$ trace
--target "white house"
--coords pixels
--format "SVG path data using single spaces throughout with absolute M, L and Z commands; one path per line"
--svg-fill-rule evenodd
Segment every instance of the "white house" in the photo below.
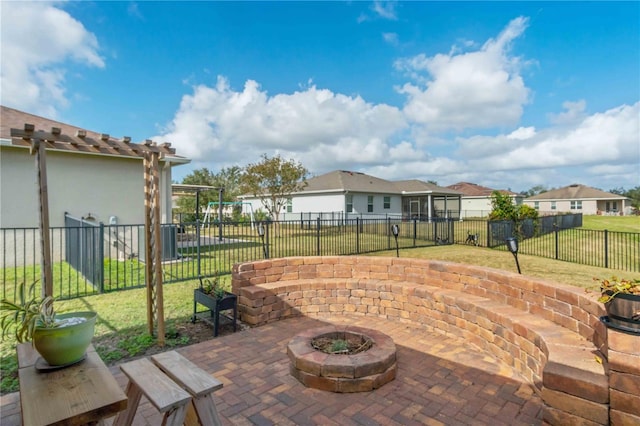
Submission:
M 474 183 L 462 182 L 446 186 L 448 188 L 462 193 L 462 212 L 461 214 L 463 218 L 478 217 L 487 217 L 492 210 L 492 195 L 495 189 L 479 185 Z M 497 190 L 499 193 L 508 195 L 512 198 L 514 205 L 522 204 L 524 196 L 508 190 Z
M 626 215 L 631 214 L 631 200 L 621 195 L 605 192 L 588 186 L 577 184 L 572 185 L 538 194 L 525 199 L 524 203 L 534 208 L 544 214 L 554 214 L 563 212 L 572 213 L 582 213 L 588 215 L 602 214 L 607 215 Z
M 315 218 L 350 218 L 361 217 L 374 218 L 389 217 L 416 218 L 420 220 L 429 220 L 439 217 L 459 218 L 461 193 L 418 180 L 389 181 L 359 172 L 338 170 L 307 179 L 307 186 L 301 191 L 291 195 L 289 202 L 280 215 L 281 220 L 291 220 Z M 245 195 L 240 197 L 244 201 L 250 203 L 254 212 L 260 209 L 265 210 L 259 198 Z M 243 211 L 248 214 L 249 209 L 245 207 Z
M 117 151 L 105 153 L 97 149 L 93 152 L 47 149 L 46 156 L 50 227 L 64 226 L 64 212 L 76 217 L 89 217 L 98 222 L 124 224 L 144 224 L 144 179 L 142 158 L 119 155 Z M 54 127 L 61 129 L 61 134 L 75 134 L 80 128 L 33 115 L 7 107 L 0 106 L 0 228 L 38 227 L 38 204 L 35 163 L 29 147 L 12 145 L 10 128 L 23 129 L 25 124 L 33 124 L 36 130 L 50 131 Z M 189 163 L 189 159 L 175 155 L 165 155 L 160 161 L 161 223 L 171 222 L 171 170 L 173 166 Z M 103 134 L 85 130 L 87 136 L 100 140 Z

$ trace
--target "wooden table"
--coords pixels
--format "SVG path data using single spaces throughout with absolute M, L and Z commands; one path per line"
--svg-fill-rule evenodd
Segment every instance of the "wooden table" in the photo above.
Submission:
M 127 405 L 127 397 L 107 367 L 96 352 L 92 345 L 88 348 L 86 359 L 76 365 L 49 372 L 38 372 L 34 366 L 39 355 L 32 347 L 31 343 L 24 343 L 17 346 L 19 372 L 21 408 L 23 425 L 28 426 L 53 425 L 75 425 L 98 424 L 102 419 L 110 417 L 125 409 Z

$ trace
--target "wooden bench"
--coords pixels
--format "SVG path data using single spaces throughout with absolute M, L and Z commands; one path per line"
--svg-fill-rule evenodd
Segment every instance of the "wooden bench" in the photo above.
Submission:
M 113 426 L 131 426 L 141 398 L 143 394 L 159 412 L 164 414 L 162 425 L 173 426 L 180 426 L 184 424 L 188 405 L 191 400 L 191 395 L 184 390 L 156 366 L 148 358 L 143 358 L 120 365 L 120 368 L 129 380 L 126 390 L 128 401 L 127 409 L 119 413 L 114 420 Z
M 213 392 L 223 387 L 222 383 L 175 351 L 170 351 L 151 356 L 151 360 L 144 358 L 121 365 L 120 368 L 129 379 L 126 392 L 129 399 L 127 410 L 120 413 L 114 421 L 113 426 L 131 426 L 142 395 L 146 397 L 159 412 L 164 413 L 162 425 L 188 425 L 215 426 L 222 425 L 212 396 Z
M 170 351 L 151 356 L 153 362 L 165 373 L 191 395 L 192 399 L 185 424 L 199 424 L 205 426 L 213 426 L 222 425 L 212 395 L 213 392 L 223 387 L 223 383 L 219 381 L 178 353 L 174 351 Z

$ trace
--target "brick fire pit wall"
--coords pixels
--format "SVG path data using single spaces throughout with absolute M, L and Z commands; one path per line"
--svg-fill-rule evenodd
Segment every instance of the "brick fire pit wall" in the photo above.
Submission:
M 307 330 L 297 335 L 289 342 L 287 350 L 290 361 L 290 373 L 303 384 L 308 387 L 339 393 L 346 393 L 371 391 L 378 388 L 394 379 L 397 371 L 396 352 L 396 346 L 390 337 L 378 331 L 355 326 L 328 326 Z M 311 341 L 315 338 L 322 336 L 330 336 L 344 339 L 346 335 L 363 336 L 373 342 L 371 348 L 366 351 L 351 355 L 337 355 L 324 353 L 312 348 Z
M 462 338 L 493 354 L 528 378 L 545 403 L 544 421 L 550 425 L 640 424 L 640 337 L 606 328 L 599 319 L 606 313 L 596 294 L 586 294 L 583 289 L 489 268 L 431 260 L 375 257 L 338 256 L 334 257 L 298 257 L 266 260 L 234 265 L 232 291 L 239 296 L 238 307 L 241 319 L 254 326 L 285 318 L 303 315 L 319 318 L 337 315 L 371 315 L 397 321 L 407 321 Z

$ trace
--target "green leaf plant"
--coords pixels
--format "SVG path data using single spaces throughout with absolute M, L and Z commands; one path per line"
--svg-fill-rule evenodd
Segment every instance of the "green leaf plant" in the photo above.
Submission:
M 42 298 L 35 295 L 37 280 L 28 287 L 24 282 L 19 285 L 16 303 L 6 299 L 0 300 L 0 308 L 2 312 L 0 315 L 0 327 L 2 330 L 2 339 L 4 340 L 6 335 L 10 333 L 12 329 L 16 340 L 20 343 L 31 341 L 34 333 L 37 326 L 48 328 L 55 327 L 55 317 L 54 298 L 50 296 Z

